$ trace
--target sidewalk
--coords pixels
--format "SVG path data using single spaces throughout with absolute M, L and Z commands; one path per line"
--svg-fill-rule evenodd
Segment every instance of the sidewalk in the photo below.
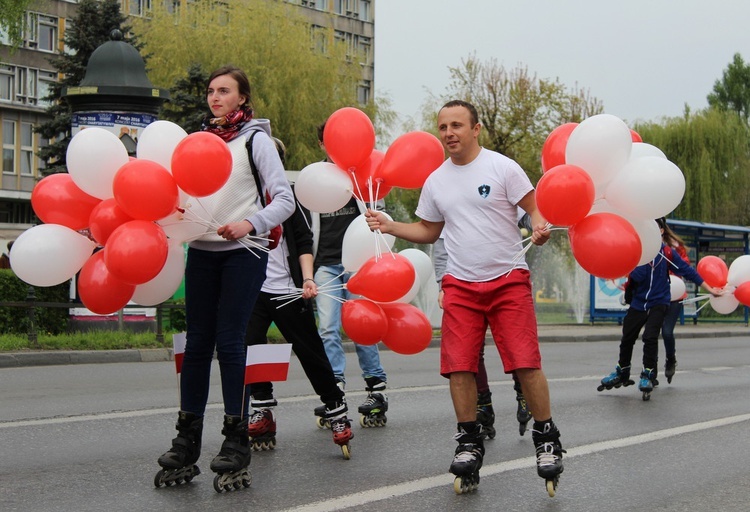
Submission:
M 105 350 L 99 351 L 36 351 L 0 353 L 0 368 L 55 365 L 169 361 L 172 360 L 172 350 L 168 348 L 154 349 Z M 614 322 L 594 325 L 586 324 L 538 325 L 540 343 L 561 342 L 574 342 L 619 341 L 621 334 L 621 326 Z M 675 335 L 677 339 L 694 338 L 720 338 L 740 336 L 750 336 L 750 328 L 743 323 L 709 323 L 705 322 L 697 325 L 689 324 L 675 326 Z M 350 342 L 344 345 L 346 352 L 354 352 L 354 345 Z M 438 347 L 440 339 L 436 337 L 431 341 L 430 347 Z M 384 345 L 379 344 L 381 350 L 388 350 Z

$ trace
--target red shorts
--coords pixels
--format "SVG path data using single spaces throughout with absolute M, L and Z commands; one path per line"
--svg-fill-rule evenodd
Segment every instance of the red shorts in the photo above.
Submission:
M 466 282 L 447 274 L 443 277 L 442 288 L 445 293 L 443 300 L 444 311 L 442 321 L 441 362 L 440 374 L 446 377 L 451 373 L 465 371 L 477 373 L 480 350 L 484 346 L 487 329 L 489 325 L 506 374 L 520 368 L 541 369 L 541 364 L 536 319 L 531 291 L 530 274 L 526 269 L 516 269 L 508 274 L 486 282 Z

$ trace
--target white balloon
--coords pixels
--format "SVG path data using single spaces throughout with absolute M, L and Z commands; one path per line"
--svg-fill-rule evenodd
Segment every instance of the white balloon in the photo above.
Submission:
M 127 150 L 120 140 L 112 133 L 102 128 L 91 127 L 80 131 L 71 139 L 66 152 L 66 162 L 68 171 L 74 183 L 82 190 L 92 196 L 102 199 L 107 199 L 113 197 L 112 185 L 114 176 L 121 166 L 129 161 Z
M 732 285 L 736 287 L 746 282 L 750 281 L 750 255 L 741 255 L 730 264 L 728 271 L 728 284 Z
M 644 143 L 633 143 L 631 151 L 630 160 L 641 157 L 652 156 L 667 159 L 666 155 L 658 148 L 650 144 Z
M 399 254 L 407 258 L 413 265 L 421 283 L 425 283 L 434 278 L 434 271 L 431 258 L 425 252 L 415 248 L 408 248 L 399 252 Z
M 211 217 L 197 198 L 187 197 L 180 207 L 183 211 L 178 210 L 166 217 L 155 222 L 161 226 L 168 238 L 170 243 L 179 243 L 192 241 L 207 233 L 210 229 L 207 224 L 210 222 Z
M 710 304 L 714 310 L 718 313 L 723 314 L 729 314 L 733 312 L 738 306 L 739 302 L 732 293 L 726 293 L 720 296 L 711 296 L 709 299 Z
M 612 213 L 620 216 L 626 219 L 633 227 L 637 233 L 641 242 L 642 250 L 638 265 L 643 265 L 653 260 L 657 255 L 661 249 L 662 239 L 660 229 L 655 220 L 632 217 L 625 214 L 613 206 L 604 198 L 600 198 L 594 202 L 588 216 L 597 213 Z
M 663 217 L 670 213 L 680 204 L 685 192 L 685 180 L 681 171 L 673 162 L 654 156 L 640 158 L 629 161 L 607 187 L 605 197 L 611 205 L 629 217 L 651 219 Z
M 171 171 L 171 161 L 174 150 L 178 143 L 188 135 L 186 131 L 178 125 L 169 121 L 163 120 L 157 120 L 144 128 L 138 140 L 136 151 L 137 158 L 150 160 L 158 163 L 167 169 Z
M 301 170 L 295 182 L 295 191 L 297 198 L 302 205 L 313 212 L 326 213 L 334 212 L 347 204 L 352 197 L 353 187 L 352 181 L 347 173 L 333 163 L 325 162 L 314 162 Z
M 369 259 L 375 256 L 378 252 L 382 253 L 393 247 L 395 240 L 395 236 L 388 234 L 383 235 L 371 232 L 367 224 L 364 215 L 359 215 L 355 220 L 350 223 L 344 235 L 342 247 L 342 264 L 347 271 L 355 272 Z M 389 220 L 392 220 L 389 215 L 383 212 Z
M 167 259 L 162 269 L 156 277 L 145 283 L 136 286 L 133 296 L 131 300 L 137 304 L 145 306 L 151 306 L 159 304 L 171 298 L 182 282 L 184 276 L 185 266 L 185 252 L 182 244 L 169 244 Z
M 46 287 L 60 284 L 70 279 L 77 273 L 92 254 L 97 245 L 94 241 L 65 226 L 54 224 L 42 224 L 31 228 L 23 232 L 15 241 L 10 252 L 11 268 L 19 278 L 25 282 L 34 286 Z
M 624 164 L 628 161 L 632 147 L 632 136 L 629 128 L 622 120 L 615 116 L 607 114 L 600 114 L 588 118 L 583 121 L 572 131 L 566 146 L 566 153 L 565 160 L 566 164 L 579 166 L 590 175 L 596 188 L 595 197 L 603 197 L 607 185 L 616 176 Z
M 679 277 L 675 275 L 670 275 L 670 287 L 671 301 L 675 301 L 681 299 L 685 295 L 686 291 L 686 286 L 684 281 Z

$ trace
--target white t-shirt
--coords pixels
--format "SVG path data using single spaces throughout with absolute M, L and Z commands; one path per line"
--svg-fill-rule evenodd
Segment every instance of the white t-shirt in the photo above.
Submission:
M 261 291 L 273 294 L 282 295 L 292 293 L 296 291 L 296 285 L 294 284 L 288 262 L 289 252 L 285 236 L 283 236 L 277 247 L 270 251 L 266 272 L 266 278 L 262 286 Z
M 520 230 L 517 225 L 518 214 L 516 204 L 534 188 L 523 170 L 515 161 L 496 152 L 482 148 L 478 156 L 471 163 L 462 166 L 456 165 L 449 159 L 428 177 L 422 190 L 416 212 L 418 217 L 431 222 L 445 222 L 443 233 L 448 259 L 445 273 L 465 281 L 480 282 L 491 280 L 514 268 L 528 269 L 525 260 L 512 264 L 514 257 L 522 250 Z

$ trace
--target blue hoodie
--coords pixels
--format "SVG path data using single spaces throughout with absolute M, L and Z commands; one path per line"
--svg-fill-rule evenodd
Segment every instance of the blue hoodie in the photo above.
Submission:
M 693 267 L 683 260 L 675 250 L 665 250 L 666 245 L 662 244 L 660 251 L 651 262 L 637 267 L 629 274 L 629 278 L 634 286 L 632 299 L 630 307 L 641 311 L 645 311 L 657 305 L 668 305 L 671 301 L 671 294 L 669 276 L 670 271 L 700 286 L 704 281 Z

